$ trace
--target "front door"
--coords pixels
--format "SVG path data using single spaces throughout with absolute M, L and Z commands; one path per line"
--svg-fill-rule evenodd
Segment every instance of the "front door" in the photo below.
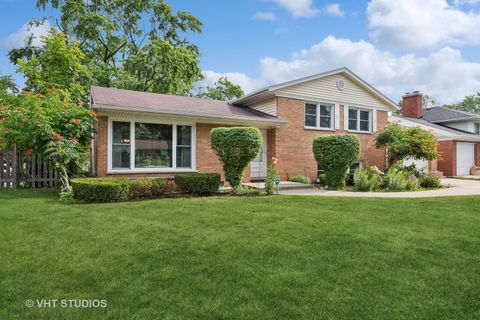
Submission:
M 257 157 L 251 162 L 250 169 L 250 176 L 252 180 L 258 180 L 265 179 L 267 175 L 267 130 L 261 130 L 263 140 L 263 144 L 262 149 Z

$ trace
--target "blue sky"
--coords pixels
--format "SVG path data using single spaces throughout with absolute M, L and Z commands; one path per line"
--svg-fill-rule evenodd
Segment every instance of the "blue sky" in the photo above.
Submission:
M 204 23 L 203 33 L 190 37 L 202 50 L 201 66 L 206 76 L 205 83 L 211 83 L 224 74 L 248 91 L 255 90 L 262 86 L 285 81 L 343 66 L 347 66 L 393 99 L 398 100 L 403 93 L 414 90 L 420 90 L 436 97 L 442 102 L 454 102 L 466 95 L 480 91 L 480 0 L 386 0 L 352 1 L 288 0 L 189 0 L 170 1 L 175 10 L 189 10 Z M 24 25 L 31 18 L 57 15 L 53 10 L 40 11 L 35 8 L 35 1 L 21 0 L 0 0 L 0 70 L 2 74 L 15 72 L 5 55 L 10 47 L 20 45 L 25 34 Z M 43 34 L 47 27 L 34 30 L 35 34 Z

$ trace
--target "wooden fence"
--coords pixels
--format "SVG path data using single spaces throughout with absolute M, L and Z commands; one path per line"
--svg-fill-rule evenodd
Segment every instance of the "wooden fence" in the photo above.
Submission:
M 58 182 L 58 176 L 52 165 L 43 161 L 40 156 L 35 154 L 29 155 L 25 152 L 13 151 L 6 151 L 0 150 L 0 188 L 15 188 L 19 187 L 34 188 L 43 188 L 54 187 Z

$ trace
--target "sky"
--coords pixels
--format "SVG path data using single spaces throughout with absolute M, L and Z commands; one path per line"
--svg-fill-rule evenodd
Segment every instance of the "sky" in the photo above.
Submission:
M 203 21 L 203 33 L 188 37 L 202 50 L 201 66 L 205 76 L 204 84 L 211 84 L 222 76 L 241 85 L 245 92 L 251 92 L 264 86 L 282 82 L 346 66 L 395 101 L 399 100 L 404 93 L 418 90 L 436 98 L 439 103 L 451 103 L 460 101 L 463 97 L 480 91 L 480 0 L 352 0 L 348 1 L 288 0 L 170 0 L 174 10 L 189 11 Z M 10 48 L 21 46 L 26 33 L 26 23 L 33 18 L 58 16 L 58 12 L 50 10 L 42 11 L 35 8 L 35 1 L 23 0 L 0 0 L 0 74 L 15 74 L 15 68 L 10 64 L 6 55 Z M 55 23 L 53 17 L 49 23 L 29 31 L 39 36 L 46 33 L 50 25 Z M 15 79 L 22 80 L 17 74 Z

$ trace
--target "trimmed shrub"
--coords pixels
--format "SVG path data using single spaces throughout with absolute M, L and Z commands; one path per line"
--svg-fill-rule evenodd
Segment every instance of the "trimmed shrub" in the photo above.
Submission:
M 360 142 L 358 136 L 350 134 L 345 135 L 325 135 L 316 138 L 313 143 L 313 151 L 316 161 L 324 168 L 326 177 L 326 184 L 330 189 L 344 188 L 347 173 L 350 165 L 360 157 Z
M 382 183 L 382 174 L 377 167 L 369 167 L 356 170 L 354 177 L 354 187 L 356 191 L 366 192 L 373 191 L 381 187 Z
M 75 199 L 88 202 L 115 202 L 129 199 L 131 182 L 125 178 L 81 178 L 72 180 L 72 186 L 74 197 Z
M 226 181 L 231 185 L 233 193 L 241 184 L 244 170 L 253 159 L 257 156 L 261 149 L 263 143 L 261 134 L 258 128 L 244 127 L 234 127 L 230 128 L 216 128 L 212 129 L 210 138 L 212 147 L 223 166 Z
M 182 174 L 177 174 L 175 177 L 175 183 L 179 191 L 183 193 L 192 194 L 202 195 L 211 194 L 217 192 L 219 188 L 220 184 L 220 174 L 214 173 L 186 173 Z
M 288 181 L 293 182 L 305 184 L 311 184 L 311 181 L 309 177 L 301 175 L 297 175 L 299 176 L 295 176 L 288 178 Z
M 147 178 L 134 180 L 131 183 L 130 193 L 130 197 L 134 199 L 142 199 L 154 197 L 159 196 L 165 193 L 167 189 L 167 178 Z
M 437 172 L 429 172 L 421 175 L 419 179 L 419 183 L 421 187 L 428 189 L 436 189 L 441 188 L 443 187 L 440 176 Z

